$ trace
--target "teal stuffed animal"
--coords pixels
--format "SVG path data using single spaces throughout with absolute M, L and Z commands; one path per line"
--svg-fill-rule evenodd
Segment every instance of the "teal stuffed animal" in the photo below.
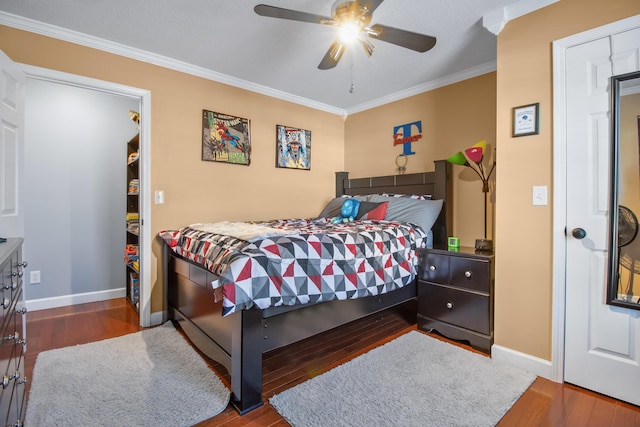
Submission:
M 346 223 L 354 221 L 357 216 L 360 204 L 360 200 L 353 198 L 347 198 L 343 203 L 341 209 L 339 217 L 332 218 L 330 222 L 334 224 L 339 223 Z

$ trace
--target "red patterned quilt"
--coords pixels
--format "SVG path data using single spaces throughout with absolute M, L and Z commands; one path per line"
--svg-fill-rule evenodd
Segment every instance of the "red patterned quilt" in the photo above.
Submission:
M 238 231 L 232 226 L 240 223 L 197 224 L 177 230 L 164 231 L 159 234 L 174 252 L 201 265 L 220 278 L 212 284 L 215 289 L 222 289 L 223 316 L 255 305 L 262 309 L 274 306 L 349 299 L 376 295 L 395 290 L 412 282 L 415 277 L 418 263 L 416 249 L 425 246 L 427 238 L 424 229 L 411 224 L 386 221 L 357 221 L 346 224 L 331 224 L 328 218 L 281 220 L 257 223 L 255 232 Z M 231 226 L 228 232 L 224 231 L 227 224 Z

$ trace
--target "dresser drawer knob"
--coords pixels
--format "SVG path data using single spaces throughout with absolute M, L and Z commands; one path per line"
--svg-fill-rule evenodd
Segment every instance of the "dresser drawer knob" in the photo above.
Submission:
M 472 272 L 467 270 L 464 274 L 466 278 L 471 278 L 472 276 Z
M 434 265 L 430 265 L 429 268 L 430 271 L 434 271 L 436 270 L 436 266 Z
M 23 261 L 17 265 L 21 268 L 26 268 L 28 264 L 28 262 L 27 261 Z
M 448 302 L 447 301 L 446 306 L 448 309 L 452 309 L 454 305 L 452 302 Z
M 16 276 L 20 278 L 23 276 L 23 271 L 18 271 L 20 272 L 12 272 L 12 276 L 16 277 Z
M 24 339 L 16 341 L 16 345 L 23 345 L 23 346 L 27 344 L 27 339 Z
M 27 308 L 25 307 L 23 307 L 19 309 L 16 309 L 16 313 L 23 314 L 27 313 Z
M 8 308 L 10 306 L 11 302 L 8 298 L 4 297 L 3 300 L 2 305 L 4 309 Z

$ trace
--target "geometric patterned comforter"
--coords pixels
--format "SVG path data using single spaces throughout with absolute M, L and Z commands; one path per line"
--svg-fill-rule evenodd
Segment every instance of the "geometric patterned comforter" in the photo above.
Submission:
M 413 224 L 387 221 L 358 220 L 347 224 L 331 224 L 327 218 L 262 221 L 258 226 L 275 231 L 247 239 L 239 237 L 233 231 L 227 234 L 207 232 L 211 227 L 196 225 L 158 233 L 172 250 L 183 257 L 201 265 L 219 277 L 212 283 L 218 298 L 222 298 L 223 316 L 256 306 L 262 309 L 275 306 L 348 299 L 377 295 L 395 290 L 412 282 L 416 274 L 418 264 L 416 249 L 426 246 L 427 234 L 423 229 Z

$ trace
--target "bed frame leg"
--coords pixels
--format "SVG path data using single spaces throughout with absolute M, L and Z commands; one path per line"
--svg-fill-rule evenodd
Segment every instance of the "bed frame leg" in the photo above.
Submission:
M 232 381 L 232 403 L 242 415 L 262 405 L 262 338 L 263 334 L 261 312 L 254 308 L 240 311 L 241 316 L 235 316 L 237 320 L 233 324 L 232 352 L 233 356 L 231 363 L 232 367 L 231 377 Z

